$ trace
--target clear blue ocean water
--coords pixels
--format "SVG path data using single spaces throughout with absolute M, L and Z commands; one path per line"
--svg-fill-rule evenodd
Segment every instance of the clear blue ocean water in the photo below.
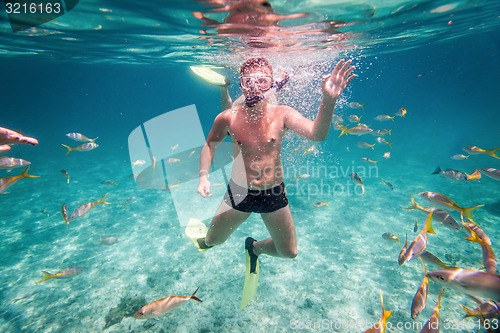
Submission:
M 498 5 L 481 2 L 403 1 L 346 4 L 333 1 L 320 4 L 313 1 L 271 2 L 279 14 L 309 13 L 308 17 L 278 23 L 284 30 L 309 24 L 313 26 L 338 18 L 353 24 L 336 27 L 346 36 L 338 42 L 321 34 L 287 36 L 287 43 L 266 47 L 245 43 L 245 35 L 224 35 L 215 28 L 202 25 L 191 12 L 211 9 L 208 2 L 155 1 L 150 4 L 81 2 L 61 18 L 24 32 L 12 33 L 6 13 L 0 13 L 0 125 L 38 139 L 38 146 L 14 146 L 2 155 L 31 161 L 29 173 L 41 177 L 21 180 L 0 195 L 0 272 L 0 332 L 365 332 L 382 314 L 379 294 L 382 289 L 385 308 L 392 311 L 386 332 L 420 332 L 415 323 L 425 323 L 432 313 L 441 287 L 431 281 L 427 306 L 417 320 L 412 320 L 409 306 L 424 276 L 422 265 L 416 260 L 398 266 L 399 243 L 381 237 L 386 231 L 412 242 L 415 218 L 422 229 L 426 215 L 402 208 L 410 206 L 410 192 L 422 206 L 428 205 L 417 193 L 428 191 L 442 193 L 463 207 L 485 205 L 474 212 L 476 221 L 492 240 L 492 249 L 498 253 L 500 234 L 500 182 L 483 176 L 479 181 L 453 181 L 431 173 L 438 167 L 456 169 L 469 174 L 480 168 L 500 168 L 500 160 L 481 153 L 460 161 L 449 158 L 471 145 L 487 149 L 500 148 L 500 110 L 498 105 L 500 42 Z M 384 136 L 393 146 L 377 143 L 374 136 L 341 136 L 332 128 L 326 141 L 314 144 L 289 133 L 285 138 L 281 159 L 288 173 L 285 182 L 297 232 L 299 256 L 292 260 L 262 256 L 258 293 L 245 310 L 239 310 L 245 271 L 244 238 L 266 239 L 269 235 L 259 214 L 254 214 L 223 244 L 200 254 L 184 232 L 185 214 L 201 215 L 217 208 L 225 186 L 213 186 L 214 197 L 203 201 L 188 183 L 167 191 L 139 186 L 134 180 L 129 135 L 142 124 L 173 110 L 195 104 L 204 137 L 208 134 L 215 117 L 221 112 L 219 88 L 196 77 L 188 66 L 205 64 L 221 67 L 214 69 L 231 80 L 229 91 L 234 100 L 240 93 L 237 69 L 248 56 L 263 55 L 271 61 L 276 73 L 289 72 L 291 81 L 277 99 L 314 120 L 321 99 L 320 80 L 341 58 L 352 59 L 358 76 L 345 90 L 334 111 L 345 119 L 355 113 L 370 127 L 392 129 L 392 135 Z M 464 240 L 468 233 L 435 225 L 436 235 L 429 235 L 428 250 L 452 267 L 481 269 L 481 246 Z M 447 288 L 441 302 L 441 332 L 481 332 L 476 321 L 465 320 L 460 304 L 473 309 L 476 304 L 464 294 Z M 171 313 L 156 319 L 138 320 L 131 317 L 141 306 L 170 295 L 189 296 L 201 285 L 197 295 L 204 303 L 189 301 Z M 75 147 L 79 144 L 64 136 L 73 131 L 97 139 L 98 149 L 65 155 L 63 144 Z M 105 194 L 110 205 L 99 205 L 66 226 L 60 212 L 64 203 L 70 213 L 82 204 L 96 201 Z M 179 152 L 192 150 L 181 145 L 190 140 L 190 126 L 177 128 L 174 142 L 169 129 L 156 131 L 167 147 L 179 143 Z M 67 279 L 52 279 L 39 284 L 43 271 L 54 273 L 74 265 L 84 269 L 82 273 Z M 362 195 L 347 176 L 351 171 L 369 170 L 363 178 L 367 195 Z M 392 115 L 403 106 L 409 113 L 383 124 L 373 119 L 380 114 Z M 121 239 L 110 247 L 99 243 L 100 236 Z M 0 178 L 18 175 L 20 169 L 0 170 Z M 318 152 L 306 154 L 293 148 L 314 146 Z M 373 150 L 355 146 L 361 140 L 375 145 Z M 376 168 L 360 160 L 363 156 L 378 161 Z M 360 102 L 365 109 L 349 109 L 348 102 Z M 210 14 L 213 19 L 223 20 L 227 12 Z M 197 165 L 198 161 L 182 158 L 180 164 Z M 381 182 L 382 178 L 394 184 L 394 191 Z M 60 170 L 70 173 L 69 185 Z M 321 200 L 329 206 L 312 207 Z M 448 211 L 459 222 L 460 213 Z M 104 185 L 102 181 L 116 181 L 117 185 Z M 225 180 L 214 175 L 213 184 Z M 310 178 L 294 179 L 305 172 Z M 430 263 L 427 270 L 440 268 Z M 390 151 L 390 160 L 381 156 Z

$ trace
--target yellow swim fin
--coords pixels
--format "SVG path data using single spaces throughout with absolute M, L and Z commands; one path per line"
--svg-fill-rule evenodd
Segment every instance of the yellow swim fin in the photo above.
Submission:
M 199 241 L 200 239 L 204 239 L 208 231 L 208 229 L 205 224 L 201 221 L 197 219 L 193 218 L 190 218 L 186 227 L 185 232 L 186 236 L 188 236 L 198 249 L 198 251 L 203 252 L 209 249 L 211 247 L 207 248 L 200 248 L 200 244 Z
M 215 84 L 221 86 L 225 86 L 229 85 L 229 80 L 227 79 L 222 75 L 214 71 L 208 67 L 206 66 L 190 66 L 190 68 L 194 73 L 210 83 Z
M 248 305 L 255 295 L 257 290 L 259 274 L 260 269 L 259 268 L 259 263 L 257 258 L 256 261 L 255 272 L 252 272 L 251 267 L 251 258 L 248 250 L 245 251 L 246 257 L 246 272 L 244 285 L 241 305 L 240 308 L 242 310 Z

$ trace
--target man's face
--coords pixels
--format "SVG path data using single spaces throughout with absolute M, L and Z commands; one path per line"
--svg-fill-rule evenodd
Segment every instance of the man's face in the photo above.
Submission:
M 246 69 L 244 73 L 240 77 L 240 86 L 241 84 L 243 94 L 247 97 L 252 96 L 257 96 L 269 90 L 272 86 L 273 80 L 270 68 L 265 68 L 253 67 L 255 68 Z

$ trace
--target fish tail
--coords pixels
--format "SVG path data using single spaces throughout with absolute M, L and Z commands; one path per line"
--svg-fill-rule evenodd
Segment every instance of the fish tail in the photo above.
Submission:
M 418 205 L 414 199 L 411 193 L 410 192 L 411 202 L 411 206 L 404 208 L 405 209 L 418 209 Z
M 372 149 L 373 151 L 374 149 L 375 144 L 371 145 L 369 145 Z
M 425 232 L 432 233 L 432 234 L 436 234 L 434 230 L 433 231 L 432 222 L 433 213 L 431 211 L 428 216 L 426 220 L 424 228 Z
M 108 193 L 107 193 L 101 197 L 96 203 L 97 204 L 110 204 L 109 202 L 105 202 L 104 199 Z
M 384 320 L 384 321 L 390 317 L 392 313 L 392 311 L 386 311 L 385 308 L 383 300 L 383 295 L 382 290 L 380 290 L 380 294 L 382 307 L 383 312 L 382 316 L 382 320 Z
M 93 139 L 89 139 L 91 143 L 95 143 L 95 139 L 96 140 L 99 138 L 97 137 Z
M 481 178 L 481 174 L 479 170 L 476 170 L 470 175 L 466 173 L 465 172 L 466 178 L 467 183 L 468 181 Z
M 64 154 L 66 155 L 73 151 L 74 149 L 75 151 L 75 149 L 66 145 L 62 144 L 62 146 L 64 146 L 68 151 Z
M 41 272 L 44 276 L 45 277 L 41 280 L 37 282 L 35 283 L 37 284 L 43 282 L 52 278 L 55 277 L 55 274 L 51 274 L 47 272 L 43 271 Z
M 485 206 L 483 205 L 479 205 L 477 206 L 466 208 L 462 208 L 461 211 L 464 215 L 476 224 L 473 218 L 472 213 L 475 209 Z
M 390 149 L 392 149 L 392 145 L 395 143 L 391 143 L 387 142 L 388 146 L 389 144 Z
M 474 242 L 481 244 L 482 242 L 482 241 L 478 236 L 472 229 L 468 229 L 468 230 L 471 234 L 471 236 L 469 237 L 465 237 L 464 239 L 469 241 Z
M 421 259 L 425 274 L 426 276 L 428 272 L 427 272 L 425 264 L 422 258 L 422 256 L 420 256 L 420 260 Z
M 442 169 L 438 166 L 435 170 L 435 171 L 431 173 L 433 174 L 438 174 L 442 173 Z
M 388 134 L 391 135 L 392 135 L 392 129 L 390 129 L 389 131 L 388 129 Z
M 361 104 L 360 106 L 363 110 L 364 108 L 364 104 Z M 361 118 L 361 117 L 360 116 L 360 118 Z
M 200 288 L 202 286 L 200 285 L 190 297 L 190 299 L 192 299 L 199 302 L 202 302 L 202 300 L 195 296 L 195 295 Z
M 30 166 L 27 166 L 24 170 L 20 175 L 20 178 L 37 178 L 41 176 L 28 175 L 28 170 Z
M 341 134 L 337 137 L 340 137 L 345 134 L 348 133 L 349 130 L 350 129 L 345 126 L 339 126 L 338 128 L 342 129 L 341 130 Z
M 466 316 L 465 314 L 464 319 L 470 317 L 474 316 L 474 315 L 473 311 L 472 311 L 461 304 L 459 304 L 466 313 Z
M 361 184 L 362 191 L 362 195 L 365 195 L 365 191 L 364 186 L 365 185 Z
M 441 305 L 440 304 L 442 295 L 445 289 L 444 288 L 442 289 L 441 290 L 438 296 L 438 299 L 436 307 L 439 309 L 441 308 Z
M 496 152 L 500 150 L 500 147 L 498 148 L 487 150 L 485 150 L 485 153 L 495 158 L 500 159 L 500 155 Z

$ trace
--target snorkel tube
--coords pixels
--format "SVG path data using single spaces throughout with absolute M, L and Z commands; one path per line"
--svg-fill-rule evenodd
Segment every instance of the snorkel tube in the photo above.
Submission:
M 276 81 L 272 87 L 269 90 L 262 94 L 257 96 L 252 96 L 248 97 L 245 99 L 245 103 L 248 107 L 252 107 L 262 100 L 269 97 L 270 95 L 274 94 L 278 91 L 289 81 L 289 77 L 287 73 L 283 73 L 281 81 Z

